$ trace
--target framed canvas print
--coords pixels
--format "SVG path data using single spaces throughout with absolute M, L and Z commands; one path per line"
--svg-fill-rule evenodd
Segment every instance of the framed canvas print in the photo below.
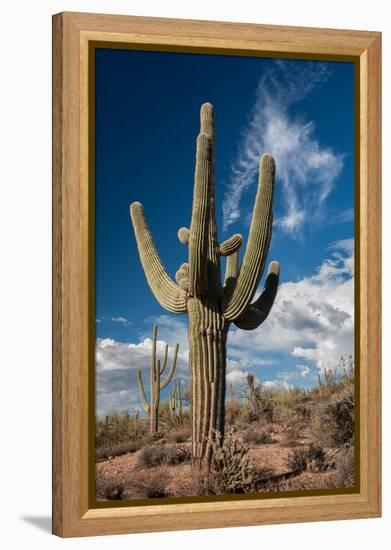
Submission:
M 380 188 L 380 33 L 70 13 L 53 17 L 53 532 L 61 537 L 380 516 Z

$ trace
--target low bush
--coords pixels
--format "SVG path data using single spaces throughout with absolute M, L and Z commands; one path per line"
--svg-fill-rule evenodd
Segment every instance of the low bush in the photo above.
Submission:
M 252 443 L 257 445 L 264 444 L 269 444 L 274 443 L 272 436 L 266 431 L 257 429 L 253 426 L 250 426 L 243 435 L 243 442 L 248 444 Z
M 124 488 L 122 484 L 114 483 L 109 483 L 104 487 L 103 492 L 106 499 L 111 500 L 121 500 L 123 497 Z
M 176 465 L 190 460 L 191 456 L 190 450 L 185 445 L 164 445 L 159 443 L 154 445 L 148 445 L 141 450 L 138 460 L 138 466 L 142 468 L 149 468 L 162 465 Z
M 175 443 L 183 443 L 189 440 L 191 436 L 191 434 L 190 429 L 184 429 L 178 430 L 171 432 L 167 434 L 167 439 Z
M 354 445 L 343 449 L 340 451 L 336 459 L 336 482 L 338 486 L 343 487 L 349 487 L 354 486 L 355 480 L 355 450 Z
M 141 448 L 142 442 L 140 441 L 130 441 L 116 444 L 109 447 L 102 447 L 96 448 L 95 456 L 97 461 L 104 460 L 113 457 L 119 456 L 128 453 L 133 453 Z
M 323 471 L 327 468 L 326 455 L 322 447 L 314 445 L 294 449 L 290 454 L 288 458 L 288 467 L 294 472 L 301 473 L 305 471 L 319 472 Z
M 152 471 L 146 471 L 139 474 L 132 485 L 133 488 L 139 498 L 164 498 L 172 495 L 171 494 L 167 487 L 167 473 L 164 468 L 159 468 L 159 470 Z
M 108 422 L 104 421 L 96 421 L 96 432 L 95 447 L 96 459 L 100 460 L 108 457 L 135 451 L 143 444 L 143 440 L 146 436 L 148 428 L 146 421 L 133 418 L 129 418 L 126 414 L 113 414 L 108 417 Z
M 329 399 L 320 403 L 313 416 L 311 427 L 311 431 L 314 438 L 322 444 L 330 446 L 337 446 L 341 447 L 352 446 L 354 443 L 355 419 L 354 392 L 353 387 L 346 387 L 342 392 L 338 392 Z

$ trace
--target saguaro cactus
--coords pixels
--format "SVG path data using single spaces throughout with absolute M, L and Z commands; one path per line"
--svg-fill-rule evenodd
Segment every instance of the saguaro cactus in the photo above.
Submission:
M 163 363 L 158 359 L 156 351 L 157 347 L 157 337 L 158 327 L 156 324 L 153 329 L 152 354 L 150 384 L 150 393 L 151 395 L 149 404 L 146 398 L 141 370 L 138 368 L 138 380 L 140 397 L 143 408 L 150 418 L 150 433 L 152 434 L 158 431 L 159 410 L 160 396 L 160 391 L 166 387 L 167 387 L 171 380 L 175 370 L 179 348 L 179 344 L 176 345 L 172 364 L 164 380 L 161 379 L 166 367 L 168 358 L 168 344 L 165 348 Z
M 189 335 L 192 423 L 192 448 L 193 464 L 209 463 L 214 447 L 210 444 L 217 432 L 224 435 L 225 394 L 226 390 L 226 345 L 228 328 L 232 322 L 241 329 L 250 330 L 257 328 L 267 317 L 273 304 L 279 282 L 279 263 L 271 262 L 264 289 L 256 300 L 251 303 L 263 272 L 272 233 L 272 208 L 275 167 L 273 159 L 268 153 L 260 158 L 260 175 L 248 241 L 241 266 L 239 268 L 239 249 L 242 243 L 242 236 L 238 234 L 219 244 L 215 216 L 214 167 L 215 156 L 214 113 L 212 105 L 206 102 L 201 108 L 201 129 L 197 140 L 194 191 L 190 229 L 183 227 L 178 232 L 179 241 L 188 247 L 188 263 L 183 263 L 176 274 L 176 284 L 168 275 L 158 254 L 145 218 L 142 205 L 138 202 L 132 203 L 130 210 L 141 262 L 149 285 L 156 298 L 163 307 L 172 313 L 189 313 Z M 222 255 L 227 257 L 224 283 L 221 279 L 220 262 Z
M 181 386 L 180 379 L 174 381 L 174 386 L 168 397 L 169 409 L 174 422 L 178 421 L 182 422 L 183 417 L 182 400 Z

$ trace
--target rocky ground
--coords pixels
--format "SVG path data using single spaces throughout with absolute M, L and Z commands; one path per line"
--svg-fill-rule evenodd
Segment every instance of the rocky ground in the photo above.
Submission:
M 204 479 L 192 469 L 188 457 L 183 462 L 176 464 L 145 464 L 143 447 L 141 449 L 97 462 L 96 467 L 96 496 L 98 501 L 110 499 L 137 499 L 205 495 L 210 489 Z M 262 476 L 267 480 L 259 492 L 288 491 L 331 488 L 349 485 L 348 480 L 341 479 L 341 472 L 336 461 L 339 451 L 332 449 L 325 449 L 324 465 L 320 468 L 314 461 L 308 462 L 303 469 L 293 468 L 291 457 L 295 450 L 307 448 L 311 443 L 310 438 L 304 434 L 295 447 L 287 441 L 284 432 L 271 433 L 272 443 L 248 443 L 249 455 Z M 190 455 L 190 439 L 180 443 L 158 442 L 153 445 L 161 445 L 166 449 L 168 444 L 170 452 L 181 456 Z M 242 441 L 241 432 L 235 434 L 235 438 Z

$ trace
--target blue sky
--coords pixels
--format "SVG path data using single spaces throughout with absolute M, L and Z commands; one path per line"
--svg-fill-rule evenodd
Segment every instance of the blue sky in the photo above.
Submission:
M 133 410 L 139 406 L 135 375 L 138 367 L 143 368 L 147 386 L 152 326 L 158 321 L 160 345 L 180 343 L 179 377 L 187 378 L 187 317 L 169 314 L 160 307 L 148 287 L 139 259 L 129 216 L 129 204 L 135 200 L 142 202 L 158 250 L 171 277 L 186 258 L 186 248 L 176 239 L 179 227 L 189 225 L 193 190 L 195 142 L 199 129 L 199 107 L 207 100 L 214 105 L 216 117 L 216 185 L 217 217 L 220 241 L 239 231 L 246 239 L 256 189 L 258 156 L 268 150 L 275 158 L 277 171 L 273 235 L 269 258 L 281 263 L 281 284 L 276 302 L 268 320 L 255 331 L 246 332 L 231 328 L 228 339 L 228 381 L 239 387 L 248 371 L 252 372 L 267 386 L 296 385 L 308 387 L 316 383 L 318 373 L 325 365 L 334 364 L 340 355 L 353 352 L 354 118 L 354 66 L 349 63 L 276 60 L 263 58 L 97 49 L 96 56 L 96 165 L 95 169 L 96 267 L 97 409 L 100 414 L 116 408 Z

